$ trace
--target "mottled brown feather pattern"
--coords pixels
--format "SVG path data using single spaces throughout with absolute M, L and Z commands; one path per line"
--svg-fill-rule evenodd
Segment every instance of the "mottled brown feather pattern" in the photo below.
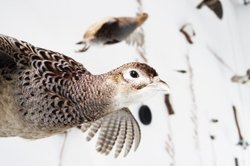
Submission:
M 7 36 L 1 35 L 0 38 L 0 51 L 1 53 L 0 60 L 6 56 L 12 58 L 15 63 L 15 67 L 10 69 L 3 66 L 0 70 L 1 87 L 7 84 L 8 92 L 1 94 L 0 99 L 4 95 L 15 96 L 14 100 L 8 103 L 14 107 L 8 114 L 15 114 L 14 119 L 15 121 L 19 121 L 26 127 L 13 126 L 15 129 L 14 133 L 9 134 L 29 138 L 38 138 L 53 134 L 82 123 L 85 121 L 91 121 L 100 117 L 104 111 L 93 111 L 96 110 L 102 110 L 109 105 L 109 99 L 103 99 L 96 95 L 98 94 L 103 95 L 100 91 L 102 90 L 102 86 L 107 76 L 103 75 L 98 77 L 91 75 L 82 65 L 70 58 L 59 53 L 32 46 L 27 43 Z M 107 97 L 111 96 L 114 88 L 107 86 L 109 93 L 104 92 Z M 12 81 L 6 80 L 7 74 Z M 32 131 L 28 133 L 24 133 L 26 132 L 25 128 Z M 99 82 L 99 84 L 90 84 L 93 82 Z M 7 128 L 9 124 L 2 124 Z M 33 130 L 38 131 L 32 134 Z M 6 103 L 1 100 L 2 104 Z M 0 135 L 8 135 L 0 133 Z M 12 70 L 10 75 L 10 70 Z
M 140 141 L 140 129 L 135 119 L 127 107 L 131 104 L 133 104 L 142 97 L 143 93 L 139 93 L 139 89 L 146 86 L 145 80 L 150 84 L 154 77 L 158 76 L 157 72 L 148 65 L 134 62 L 125 64 L 118 68 L 106 73 L 98 75 L 92 75 L 83 65 L 64 55 L 56 52 L 36 47 L 26 42 L 0 34 L 0 119 L 0 137 L 8 137 L 15 136 L 32 139 L 36 139 L 50 136 L 65 131 L 70 128 L 82 125 L 82 131 L 88 131 L 87 140 L 92 139 L 99 131 L 99 135 L 96 150 L 104 154 L 109 154 L 111 150 L 115 147 L 115 156 L 117 157 L 124 148 L 124 157 L 128 154 L 133 144 L 136 150 Z M 132 69 L 142 73 L 142 81 L 136 83 L 126 82 L 123 78 L 124 71 L 128 71 Z M 159 87 L 164 86 L 158 79 Z M 163 90 L 168 89 L 166 85 Z

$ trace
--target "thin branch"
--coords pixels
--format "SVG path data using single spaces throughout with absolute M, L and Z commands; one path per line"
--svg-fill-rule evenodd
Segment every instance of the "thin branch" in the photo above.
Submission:
M 166 107 L 167 107 L 168 113 L 169 115 L 173 115 L 175 113 L 172 106 L 170 99 L 170 95 L 168 94 L 163 97 L 166 99 L 164 99 Z
M 62 166 L 63 155 L 64 153 L 65 145 L 67 140 L 68 134 L 67 130 L 65 133 L 64 131 L 64 138 L 61 149 L 59 159 L 59 166 Z
M 216 52 L 209 47 L 208 45 L 207 48 L 211 54 L 215 57 L 218 62 L 220 63 L 231 72 L 235 74 L 236 73 L 231 66 L 230 68 L 230 64 L 229 66 L 217 53 L 214 53 Z
M 248 142 L 244 140 L 241 130 L 239 124 L 237 113 L 236 107 L 233 105 L 232 108 L 233 109 L 234 117 L 238 133 L 239 137 L 239 140 L 238 145 L 242 146 L 244 148 L 242 149 L 246 149 L 249 145 Z
M 141 31 L 142 37 L 143 38 L 142 43 L 141 42 L 139 46 L 137 43 L 136 47 L 136 50 L 144 62 L 147 63 L 148 61 L 145 55 L 146 55 L 145 42 L 145 35 L 144 31 L 142 27 L 141 26 L 139 30 Z M 137 0 L 138 8 L 138 13 L 142 13 L 143 11 L 143 4 L 141 0 Z
M 235 158 L 235 166 L 239 166 L 238 160 L 239 159 Z
M 196 99 L 194 87 L 193 70 L 190 60 L 190 58 L 188 54 L 186 54 L 186 60 L 188 68 L 189 78 L 189 85 L 191 96 L 192 102 L 191 115 L 191 119 L 194 125 L 194 138 L 196 142 L 196 147 L 199 148 L 198 131 L 198 117 L 197 115 L 198 113 Z
M 241 140 L 243 140 L 243 138 L 240 128 L 238 120 L 236 107 L 233 105 L 232 107 L 234 115 L 234 117 L 237 129 L 240 141 Z

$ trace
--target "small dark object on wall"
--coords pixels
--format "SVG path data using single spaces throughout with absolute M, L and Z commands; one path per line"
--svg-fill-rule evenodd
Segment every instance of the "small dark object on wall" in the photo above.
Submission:
M 220 122 L 219 121 L 218 119 L 211 119 L 211 122 L 216 123 Z
M 215 136 L 214 135 L 210 135 L 210 139 L 213 140 L 215 140 Z
M 173 115 L 175 113 L 172 106 L 170 99 L 170 95 L 169 94 L 165 95 L 165 98 L 164 99 L 168 112 L 169 115 Z
M 239 166 L 238 159 L 239 158 L 235 158 L 235 166 Z
M 186 74 L 187 72 L 188 71 L 184 70 L 179 69 L 181 70 L 177 70 L 175 71 L 183 74 Z
M 216 16 L 220 19 L 222 19 L 223 15 L 223 11 L 222 2 L 221 4 L 220 0 L 203 0 L 197 7 L 197 9 L 201 9 L 204 5 L 206 6 L 214 12 Z
M 139 109 L 139 118 L 141 122 L 145 125 L 149 125 L 150 124 L 152 120 L 152 116 L 150 108 L 146 105 L 142 105 Z

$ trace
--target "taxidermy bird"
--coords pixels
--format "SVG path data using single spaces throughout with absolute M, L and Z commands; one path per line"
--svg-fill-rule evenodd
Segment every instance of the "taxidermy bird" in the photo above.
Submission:
M 194 38 L 196 34 L 194 30 L 193 25 L 189 23 L 184 24 L 181 28 L 180 31 L 185 37 L 189 44 L 193 44 L 193 38 Z
M 86 131 L 86 126 L 90 127 L 88 138 L 92 136 L 100 129 L 97 145 L 97 150 L 102 153 L 109 154 L 113 147 L 116 146 L 115 156 L 118 156 L 124 145 L 125 151 L 125 155 L 129 152 L 132 145 L 134 144 L 136 149 L 140 141 L 140 129 L 137 122 L 129 110 L 128 106 L 146 99 L 157 92 L 164 93 L 168 93 L 169 88 L 166 83 L 159 79 L 157 72 L 152 68 L 146 64 L 134 62 L 125 64 L 118 68 L 106 73 L 98 75 L 93 75 L 81 64 L 62 54 L 41 48 L 36 47 L 28 43 L 0 34 L 0 137 L 11 137 L 16 136 L 31 139 L 37 139 L 46 137 L 63 132 L 72 127 L 82 126 L 82 130 Z
M 250 69 L 247 70 L 245 75 L 234 75 L 231 79 L 232 82 L 244 84 L 250 83 Z
M 138 27 L 142 25 L 147 19 L 149 14 L 145 13 L 139 13 L 141 14 L 137 14 L 137 16 L 133 17 L 111 17 L 105 18 L 91 25 L 87 30 L 84 35 L 82 40 L 76 44 L 83 44 L 83 48 L 77 51 L 78 52 L 83 52 L 89 49 L 90 46 L 97 45 L 108 45 L 118 43 L 124 40 L 128 43 L 132 44 L 136 44 L 138 42 L 142 42 L 143 38 L 141 34 L 141 31 L 136 31 Z
M 197 7 L 197 9 L 200 9 L 205 5 L 213 11 L 219 19 L 222 19 L 223 15 L 223 11 L 222 4 L 220 1 L 221 0 L 203 0 Z

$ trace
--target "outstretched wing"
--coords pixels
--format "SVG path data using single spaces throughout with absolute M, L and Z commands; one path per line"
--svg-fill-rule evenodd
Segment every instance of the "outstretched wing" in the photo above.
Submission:
M 137 149 L 140 142 L 141 135 L 139 126 L 137 122 L 127 107 L 109 114 L 102 118 L 94 122 L 82 124 L 81 129 L 84 132 L 88 131 L 87 132 L 87 138 L 86 136 L 87 141 L 90 141 L 96 134 L 99 130 L 98 142 L 97 140 L 96 146 L 96 150 L 101 153 L 104 154 L 108 155 L 115 145 L 115 157 L 118 157 L 123 148 L 124 149 L 125 149 L 124 153 L 124 157 L 129 153 L 132 146 L 134 143 L 134 150 L 136 150 Z
M 114 33 L 114 30 L 115 32 L 118 26 L 118 20 L 116 18 L 112 17 L 109 18 L 107 18 L 103 20 L 102 25 L 98 28 L 96 32 L 95 37 L 102 39 L 103 38 L 111 38 L 113 33 Z

